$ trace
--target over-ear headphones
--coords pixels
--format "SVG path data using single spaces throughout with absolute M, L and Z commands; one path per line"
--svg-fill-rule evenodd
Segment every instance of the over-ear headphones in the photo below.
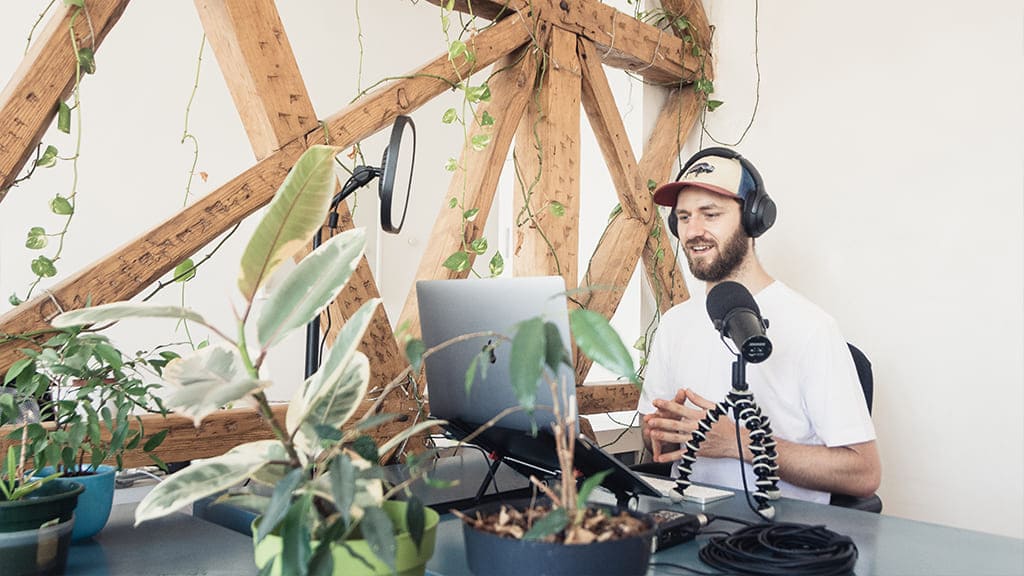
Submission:
M 713 156 L 738 160 L 743 168 L 752 179 L 754 184 L 754 189 L 747 194 L 742 203 L 741 224 L 747 235 L 753 238 L 759 237 L 774 224 L 776 217 L 776 205 L 765 190 L 764 184 L 758 171 L 750 162 L 737 152 L 731 149 L 722 147 L 710 147 L 699 152 L 690 158 L 677 175 L 675 181 L 680 180 L 697 161 L 708 156 Z M 669 230 L 677 239 L 679 238 L 677 217 L 674 207 L 668 215 L 667 222 Z

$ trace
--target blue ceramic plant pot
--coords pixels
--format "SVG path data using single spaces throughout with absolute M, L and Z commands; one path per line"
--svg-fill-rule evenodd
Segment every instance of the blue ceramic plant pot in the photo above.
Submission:
M 78 504 L 75 510 L 75 522 L 71 538 L 75 542 L 91 538 L 102 530 L 108 521 L 112 506 L 115 484 L 116 467 L 102 465 L 93 473 L 78 475 L 65 475 L 65 477 L 82 484 L 86 490 L 78 497 Z M 45 468 L 36 473 L 41 477 L 52 473 L 52 468 Z

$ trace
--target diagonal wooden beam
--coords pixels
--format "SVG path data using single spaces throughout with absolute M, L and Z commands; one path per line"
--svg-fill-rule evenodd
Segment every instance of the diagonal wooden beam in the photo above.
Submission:
M 579 45 L 583 73 L 582 102 L 610 172 L 622 209 L 608 224 L 591 258 L 586 272 L 580 283 L 577 304 L 611 318 L 620 302 L 623 291 L 633 275 L 640 254 L 652 233 L 660 234 L 660 221 L 646 185 L 648 178 L 659 177 L 670 166 L 693 122 L 678 118 L 677 98 L 670 98 L 653 131 L 643 160 L 638 167 L 603 67 L 592 43 L 581 38 Z M 576 382 L 583 382 L 591 367 L 591 361 L 583 355 L 576 355 Z M 673 292 L 681 302 L 688 297 L 684 283 Z M 663 266 L 671 267 L 676 260 L 667 259 Z M 670 269 L 666 273 L 679 275 Z
M 689 133 L 698 121 L 704 100 L 690 85 L 681 89 L 672 91 L 661 111 L 654 130 L 649 139 L 639 166 L 641 177 L 644 182 L 651 181 L 656 185 L 666 182 L 675 176 L 674 165 Z M 689 293 L 665 224 L 660 216 L 653 220 L 644 246 L 642 258 L 648 282 L 661 312 L 665 312 L 671 307 L 688 299 Z
M 58 104 L 68 96 L 74 85 L 77 59 L 70 41 L 69 28 L 72 16 L 77 9 L 59 2 L 55 12 L 0 95 L 0 202 L 4 198 L 50 125 L 58 109 Z M 89 23 L 80 15 L 75 22 L 75 34 L 78 45 L 96 50 L 119 19 L 130 0 L 91 0 L 87 4 Z
M 491 141 L 484 150 L 476 151 L 469 145 L 464 146 L 458 169 L 454 174 L 430 235 L 430 241 L 420 261 L 416 276 L 416 280 L 467 278 L 470 268 L 457 272 L 444 267 L 443 263 L 451 254 L 464 249 L 464 244 L 480 236 L 491 210 L 502 169 L 518 125 L 533 91 L 538 64 L 536 49 L 522 48 L 494 65 L 499 72 L 488 81 L 495 98 L 478 108 L 477 113 L 481 117 L 485 112 L 495 119 L 493 128 L 485 128 L 474 122 L 469 136 L 470 140 L 477 134 L 491 134 Z M 405 327 L 412 336 L 419 337 L 418 299 L 414 284 L 405 302 L 398 324 Z M 473 221 L 464 221 L 463 216 L 464 210 L 479 210 Z M 448 198 L 455 198 L 459 202 L 455 208 L 448 208 Z M 471 267 L 476 254 L 471 250 L 467 250 Z
M 688 83 L 701 76 L 701 59 L 693 54 L 691 46 L 669 32 L 661 30 L 595 0 L 469 0 L 457 0 L 453 9 L 486 17 L 498 17 L 509 12 L 531 13 L 560 27 L 591 40 L 601 51 L 603 61 L 606 65 L 631 71 L 641 76 L 648 83 L 676 86 L 681 82 Z M 445 5 L 448 0 L 429 0 L 432 4 Z M 709 62 L 704 65 L 710 70 Z
M 274 2 L 267 0 L 194 0 L 207 39 L 213 51 L 257 159 L 263 159 L 289 142 L 305 135 L 317 126 L 317 119 L 292 49 Z
M 303 137 L 318 124 L 305 84 L 273 0 L 196 0 L 196 6 L 204 28 L 257 158 L 264 158 L 280 149 L 284 144 Z M 395 340 L 385 308 L 379 305 L 360 345 L 359 350 L 374 360 L 370 366 L 370 388 L 382 389 L 407 367 L 407 363 Z M 367 259 L 362 257 L 344 292 L 328 307 L 334 318 L 346 320 L 366 301 L 380 296 Z M 393 393 L 383 402 L 382 411 L 413 416 L 417 407 L 405 396 Z M 379 443 L 405 428 L 406 423 L 395 420 L 379 427 L 371 433 Z M 321 322 L 321 327 L 328 328 L 327 340 L 331 343 L 345 322 Z M 353 226 L 345 204 L 338 206 L 343 230 Z
M 0 316 L 0 334 L 18 334 L 48 328 L 48 322 L 59 310 L 81 308 L 90 297 L 93 304 L 129 299 L 153 283 L 179 263 L 235 224 L 270 201 L 289 170 L 309 145 L 326 141 L 321 128 L 302 139 L 292 141 L 224 185 L 133 241 L 52 287 L 49 294 L 39 296 Z M 477 59 L 474 69 L 467 64 L 451 65 L 446 53 L 412 73 L 408 79 L 392 83 L 362 98 L 330 118 L 328 124 L 331 144 L 347 147 L 390 125 L 398 114 L 411 112 L 451 86 L 473 70 L 485 67 L 527 42 L 531 32 L 519 18 L 509 18 L 475 36 Z M 0 344 L 0 369 L 17 359 L 17 343 Z
M 568 287 L 577 285 L 578 274 L 578 253 L 580 108 L 579 104 L 581 75 L 575 34 L 554 27 L 548 40 L 546 66 L 535 94 L 520 123 L 515 143 L 516 183 L 513 205 L 516 222 L 513 256 L 515 276 L 561 275 Z

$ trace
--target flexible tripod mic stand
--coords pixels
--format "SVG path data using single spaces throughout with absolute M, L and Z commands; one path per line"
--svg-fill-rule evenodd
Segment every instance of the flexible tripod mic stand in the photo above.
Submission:
M 757 511 L 763 516 L 769 519 L 774 517 L 774 509 L 767 501 L 780 498 L 778 483 L 775 443 L 769 421 L 754 401 L 753 394 L 748 388 L 745 378 L 746 361 L 742 355 L 737 354 L 732 366 L 732 389 L 723 402 L 719 402 L 698 424 L 698 429 L 693 432 L 678 466 L 679 475 L 675 490 L 681 494 L 692 484 L 689 480 L 699 447 L 706 438 L 707 433 L 720 417 L 725 416 L 731 411 L 736 422 L 743 423 L 750 436 L 750 449 L 754 456 L 752 466 L 757 479 L 754 484 L 756 488 L 752 496 L 756 503 Z

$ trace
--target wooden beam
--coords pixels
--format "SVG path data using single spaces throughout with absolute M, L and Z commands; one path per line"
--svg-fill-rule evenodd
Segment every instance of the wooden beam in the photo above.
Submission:
M 562 0 L 473 0 L 469 3 L 463 1 L 456 2 L 454 10 L 467 12 L 470 4 L 476 15 L 500 14 L 503 7 L 525 14 L 532 14 L 594 42 L 601 52 L 603 62 L 607 65 L 631 71 L 641 76 L 648 83 L 672 86 L 691 82 L 700 77 L 701 61 L 682 40 L 672 34 L 640 21 L 596 0 L 574 0 L 570 2 Z M 442 5 L 448 0 L 428 0 L 432 3 Z M 710 77 L 710 63 L 706 62 L 706 75 Z
M 70 41 L 69 26 L 77 9 L 58 2 L 55 12 L 30 49 L 0 95 L 0 200 L 1 202 L 48 129 L 58 109 L 58 104 L 69 95 L 74 85 L 77 59 Z M 117 22 L 130 0 L 92 0 L 86 4 L 89 21 L 80 15 L 75 21 L 74 31 L 79 47 L 91 47 L 95 52 Z
M 581 72 L 574 34 L 554 28 L 548 41 L 546 69 L 518 129 L 515 146 L 517 171 L 514 210 L 516 216 L 515 245 L 513 257 L 515 276 L 561 275 L 569 288 L 577 285 L 578 255 L 580 99 Z M 552 207 L 562 206 L 564 214 L 558 215 Z
M 207 35 L 216 54 L 218 63 L 227 82 L 257 158 L 263 158 L 279 150 L 284 144 L 303 137 L 318 124 L 305 84 L 273 0 L 197 0 L 196 4 Z M 407 367 L 407 363 L 395 340 L 385 308 L 379 305 L 358 349 L 370 358 L 370 389 L 382 389 Z M 367 259 L 363 256 L 343 292 L 329 307 L 335 322 L 321 322 L 321 327 L 327 329 L 326 340 L 332 342 L 345 322 L 363 303 L 380 296 Z M 382 411 L 388 413 L 415 413 L 415 405 L 410 406 L 406 396 L 392 394 L 383 402 Z M 379 444 L 405 427 L 406 423 L 394 421 L 374 430 L 371 434 Z M 346 204 L 339 206 L 341 230 L 352 229 L 352 223 Z M 296 257 L 304 257 L 312 246 Z M 373 401 L 364 401 L 364 409 Z
M 671 92 L 660 113 L 656 125 L 645 148 L 645 152 L 639 166 L 641 178 L 644 182 L 651 180 L 657 185 L 668 181 L 675 176 L 674 164 L 687 136 L 698 121 L 703 101 L 691 85 Z M 647 279 L 661 312 L 665 312 L 671 307 L 688 299 L 689 293 L 671 241 L 671 236 L 661 217 L 654 219 L 644 247 L 642 257 Z
M 441 93 L 451 89 L 464 79 L 492 64 L 502 57 L 528 42 L 534 32 L 533 23 L 518 16 L 500 21 L 465 42 L 477 57 L 472 65 L 460 57 L 455 64 L 450 61 L 447 54 L 442 55 L 420 68 L 404 76 L 401 80 L 388 82 L 383 87 L 364 96 L 343 110 L 325 119 L 328 132 L 325 136 L 322 128 L 317 128 L 306 137 L 307 145 L 328 143 L 345 147 L 357 142 L 391 124 L 398 115 L 408 114 Z
M 494 67 L 501 71 L 489 80 L 493 99 L 477 108 L 478 115 L 488 114 L 495 119 L 493 127 L 482 127 L 474 121 L 469 134 L 470 139 L 479 134 L 491 134 L 491 141 L 485 149 L 477 151 L 467 144 L 463 148 L 458 168 L 453 176 L 432 230 L 429 243 L 421 259 L 416 275 L 416 280 L 467 278 L 470 269 L 458 273 L 442 265 L 450 255 L 464 249 L 464 244 L 480 237 L 493 203 L 500 175 L 518 125 L 533 91 L 539 61 L 535 50 L 523 48 L 499 61 Z M 398 322 L 412 336 L 419 337 L 420 329 L 416 288 L 414 283 L 410 291 Z M 472 209 L 480 210 L 473 221 L 464 221 L 463 212 Z M 459 204 L 454 208 L 448 208 L 448 198 L 456 198 Z M 474 251 L 466 250 L 470 258 L 470 268 L 475 258 Z
M 692 36 L 696 44 L 702 50 L 709 52 L 713 30 L 709 23 L 703 4 L 701 0 L 661 0 L 662 8 L 671 16 L 684 16 L 689 23 L 689 27 L 684 33 Z M 678 35 L 678 29 L 672 29 Z M 710 78 L 710 69 L 708 73 Z
M 579 414 L 594 414 L 636 409 L 640 394 L 639 389 L 631 384 L 590 384 L 583 386 L 577 386 L 576 391 Z
M 270 0 L 194 0 L 207 38 L 213 50 L 257 158 L 262 159 L 281 148 L 284 144 L 304 135 L 317 126 L 317 119 L 301 74 L 274 2 Z
M 129 299 L 153 283 L 179 263 L 235 224 L 270 201 L 289 170 L 310 144 L 323 143 L 325 139 L 322 129 L 317 128 L 304 142 L 300 139 L 289 143 L 238 176 L 140 237 L 51 288 L 49 294 L 39 296 L 0 316 L 0 334 L 19 334 L 48 327 L 49 320 L 58 313 L 56 302 L 64 309 L 81 308 L 90 297 L 93 304 Z M 410 112 L 449 88 L 469 71 L 469 66 L 461 65 L 454 70 L 446 54 L 429 63 L 405 80 L 395 82 L 363 98 L 331 117 L 328 122 L 331 144 L 347 147 L 390 125 L 398 114 Z M 478 47 L 478 67 L 486 66 L 528 41 L 530 32 L 522 21 L 510 18 L 476 36 Z M 4 369 L 17 359 L 17 342 L 0 344 L 0 368 Z

